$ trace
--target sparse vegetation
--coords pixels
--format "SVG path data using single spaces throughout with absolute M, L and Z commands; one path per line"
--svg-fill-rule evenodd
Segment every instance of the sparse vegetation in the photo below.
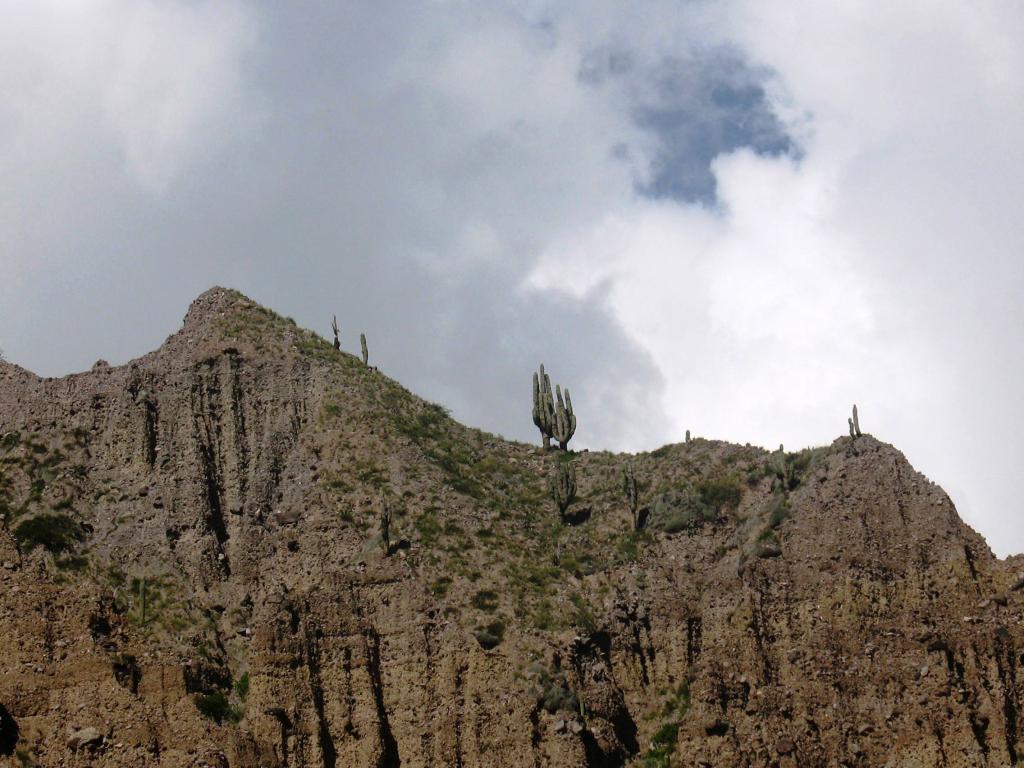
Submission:
M 492 590 L 487 589 L 477 591 L 471 599 L 471 604 L 479 610 L 487 612 L 492 612 L 497 609 L 499 602 L 497 593 Z
M 81 524 L 65 514 L 40 514 L 22 521 L 14 529 L 13 533 L 23 551 L 30 551 L 39 545 L 52 553 L 57 554 L 72 550 L 85 536 Z
M 241 712 L 232 706 L 228 697 L 223 692 L 215 691 L 210 693 L 198 694 L 194 699 L 196 707 L 202 714 L 219 724 L 226 722 L 236 724 L 241 718 Z
M 729 475 L 700 481 L 695 485 L 686 485 L 659 495 L 652 504 L 649 527 L 669 533 L 685 531 L 694 532 L 706 523 L 716 522 L 725 511 L 736 509 L 742 497 L 743 485 L 735 476 Z
M 506 627 L 504 622 L 500 620 L 495 620 L 482 627 L 478 627 L 474 634 L 475 638 L 480 646 L 486 650 L 491 650 L 501 643 L 504 637 Z
M 579 699 L 568 684 L 565 674 L 560 670 L 551 671 L 541 664 L 534 664 L 527 671 L 527 675 L 534 679 L 534 691 L 538 704 L 551 714 L 561 711 L 574 712 L 579 711 Z
M 672 768 L 671 756 L 674 752 L 678 736 L 678 725 L 674 723 L 664 723 L 653 736 L 651 740 L 651 746 L 643 756 L 640 764 L 645 768 Z
M 577 482 L 575 468 L 571 462 L 557 462 L 551 473 L 549 484 L 550 493 L 559 511 L 560 517 L 564 518 L 567 510 L 574 500 L 577 492 Z
M 167 395 L 159 458 L 174 462 L 165 469 L 134 454 L 142 422 L 129 421 L 107 428 L 86 404 L 75 418 L 91 426 L 74 440 L 35 422 L 0 437 L 0 513 L 24 549 L 43 546 L 56 554 L 47 577 L 101 581 L 97 609 L 107 629 L 95 632 L 97 644 L 189 664 L 188 692 L 200 714 L 218 723 L 238 722 L 250 701 L 254 728 L 274 727 L 277 689 L 299 682 L 307 697 L 321 661 L 327 684 L 343 663 L 360 665 L 345 694 L 371 705 L 365 668 L 394 683 L 390 666 L 410 647 L 446 654 L 454 637 L 496 654 L 474 652 L 471 672 L 499 675 L 513 659 L 548 659 L 532 674 L 539 708 L 574 715 L 534 721 L 538 739 L 584 727 L 611 737 L 615 703 L 600 690 L 600 657 L 579 656 L 573 638 L 589 638 L 585 651 L 636 666 L 614 678 L 646 738 L 632 760 L 649 768 L 672 765 L 690 703 L 686 679 L 673 691 L 663 686 L 688 663 L 701 675 L 717 675 L 722 631 L 753 635 L 778 630 L 784 600 L 804 598 L 804 571 L 781 561 L 751 561 L 739 600 L 731 591 L 736 557 L 780 557 L 792 510 L 811 511 L 799 486 L 817 484 L 831 453 L 827 447 L 789 454 L 701 439 L 629 457 L 599 451 L 546 453 L 459 425 L 441 405 L 424 403 L 378 372 L 359 364 L 359 357 L 338 352 L 340 331 L 333 321 L 334 348 L 275 315 L 248 307 L 243 322 L 223 312 L 216 322 L 239 323 L 239 332 L 283 355 L 279 371 L 239 345 L 239 371 L 201 368 L 190 414 L 176 413 Z M 566 447 L 576 423 L 568 393 L 552 387 L 543 368 L 534 378 L 535 419 L 546 442 Z M 731 715 L 741 718 L 739 673 L 747 673 L 748 654 L 740 654 L 719 683 L 701 678 L 701 719 L 728 694 Z M 189 445 L 198 428 L 215 459 L 206 507 L 196 500 Z M 315 747 L 315 708 L 298 702 L 284 713 L 299 736 Z M 219 501 L 231 542 L 220 547 L 203 511 L 212 514 Z M 347 703 L 329 693 L 327 714 L 344 718 Z M 764 711 L 780 702 L 769 686 L 754 703 Z M 252 403 L 267 375 L 277 376 L 270 395 Z M 874 598 L 850 590 L 839 595 L 855 607 Z M 268 636 L 273 641 L 272 676 L 264 677 Z M 332 609 L 345 613 L 354 602 L 358 616 L 335 622 Z M 275 571 L 238 587 L 257 567 Z M 778 646 L 780 684 L 790 671 Z M 504 749 L 503 734 L 487 733 L 498 753 Z M 156 534 L 135 552 L 118 548 Z M 251 631 L 265 616 L 274 634 Z M 215 589 L 203 580 L 231 581 L 232 589 Z M 349 735 L 365 721 L 337 723 Z M 297 510 L 309 512 L 299 526 L 290 516 Z M 828 576 L 843 564 L 827 560 Z M 239 391 L 212 391 L 229 383 Z M 200 347 L 200 357 L 220 353 Z
M 248 672 L 245 672 L 234 684 L 234 689 L 237 696 L 244 702 L 247 698 L 250 687 L 250 677 Z

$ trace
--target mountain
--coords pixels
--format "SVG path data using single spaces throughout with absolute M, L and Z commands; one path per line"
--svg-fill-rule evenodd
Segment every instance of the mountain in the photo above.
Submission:
M 1000 561 L 958 516 L 946 493 L 913 469 L 900 452 L 868 435 L 790 454 L 699 438 L 633 456 L 596 452 L 547 452 L 463 426 L 370 366 L 234 291 L 215 287 L 192 302 L 182 327 L 156 351 L 118 368 L 99 363 L 87 372 L 50 380 L 0 361 L 0 764 L 55 766 L 528 766 L 1009 766 L 1024 758 L 1023 558 Z M 548 492 L 549 478 L 571 463 L 579 490 L 563 521 Z M 636 475 L 645 527 L 637 532 L 622 486 L 627 467 Z M 384 509 L 391 513 L 387 549 L 380 533 Z

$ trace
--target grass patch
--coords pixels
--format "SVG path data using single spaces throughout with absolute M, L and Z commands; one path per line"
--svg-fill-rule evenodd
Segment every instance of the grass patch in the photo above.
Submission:
M 645 545 L 651 541 L 651 537 L 649 533 L 645 531 L 629 531 L 621 535 L 616 543 L 616 551 L 619 562 L 626 563 L 634 562 L 639 558 L 641 546 Z
M 827 460 L 830 450 L 829 446 L 814 448 L 808 448 L 793 454 L 787 454 L 786 459 L 785 484 L 788 490 L 794 490 L 802 484 L 806 476 L 812 471 L 823 465 Z
M 478 590 L 472 597 L 470 603 L 479 610 L 484 611 L 489 613 L 494 611 L 498 608 L 499 600 L 497 593 L 492 590 Z
M 651 747 L 641 759 L 640 765 L 644 768 L 670 768 L 672 764 L 671 756 L 674 752 L 678 735 L 678 723 L 666 723 L 659 728 L 652 738 Z
M 724 512 L 735 510 L 742 498 L 744 484 L 737 476 L 726 475 L 715 478 L 711 478 L 691 486 L 686 486 L 664 492 L 653 500 L 648 528 L 671 533 L 686 531 L 693 533 L 704 524 L 717 521 Z
M 570 621 L 572 625 L 589 632 L 596 630 L 597 626 L 597 621 L 594 615 L 592 608 L 585 598 L 580 593 L 574 593 L 569 597 L 573 608 L 570 617 Z
M 234 684 L 234 689 L 240 700 L 245 701 L 248 695 L 250 688 L 250 677 L 248 672 L 245 672 Z
M 443 576 L 433 582 L 430 587 L 431 594 L 436 598 L 441 598 L 445 596 L 452 582 L 451 578 Z

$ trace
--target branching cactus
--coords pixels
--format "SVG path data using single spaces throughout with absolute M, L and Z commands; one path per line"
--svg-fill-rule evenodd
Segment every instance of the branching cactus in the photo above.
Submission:
M 572 437 L 576 429 L 576 419 L 574 414 L 569 389 L 565 390 L 563 401 L 561 388 L 556 385 L 555 423 L 552 435 L 558 442 L 561 450 L 566 451 L 568 442 Z
M 557 441 L 561 450 L 565 450 L 576 429 L 576 421 L 569 392 L 566 388 L 563 399 L 561 387 L 557 386 L 552 390 L 550 378 L 541 363 L 539 372 L 533 374 L 533 421 L 541 433 L 544 449 L 550 449 L 552 437 Z
M 392 516 L 392 508 L 390 500 L 386 492 L 382 492 L 380 499 L 380 524 L 382 551 L 385 557 L 389 556 L 391 551 L 390 532 L 390 527 Z
M 624 493 L 631 512 L 634 530 L 639 530 L 640 524 L 638 515 L 639 505 L 639 497 L 638 486 L 632 466 L 628 466 L 623 470 L 624 480 Z
M 337 323 L 336 314 L 332 320 L 333 342 L 334 350 L 340 350 L 340 342 L 339 333 L 340 329 Z
M 858 411 L 855 403 L 852 410 L 852 417 L 848 418 L 848 422 L 851 438 L 855 438 L 861 436 L 861 430 L 859 424 Z
M 365 333 L 361 333 L 360 335 L 361 355 L 364 366 L 368 366 L 368 350 Z
M 575 469 L 571 463 L 560 461 L 551 476 L 550 483 L 550 491 L 552 498 L 558 507 L 560 516 L 564 518 L 566 511 L 576 497 L 577 486 Z
M 552 435 L 554 429 L 555 411 L 550 381 L 550 377 L 546 373 L 542 363 L 538 372 L 533 373 L 533 421 L 540 431 L 545 450 L 549 449 Z

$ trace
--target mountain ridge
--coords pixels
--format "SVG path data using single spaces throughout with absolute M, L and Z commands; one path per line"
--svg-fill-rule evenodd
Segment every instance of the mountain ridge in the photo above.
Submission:
M 1016 764 L 1022 724 L 1019 557 L 996 560 L 983 539 L 960 520 L 944 491 L 914 471 L 900 452 L 868 435 L 788 454 L 700 439 L 626 457 L 605 452 L 549 453 L 464 426 L 354 357 L 232 290 L 214 287 L 191 302 L 183 326 L 158 349 L 123 365 L 44 380 L 9 363 L 0 368 L 1 651 L 12 663 L 0 677 L 0 758 L 38 764 L 183 765 L 669 765 L 935 765 Z M 547 496 L 547 479 L 566 460 L 576 468 L 581 487 L 568 525 Z M 620 484 L 627 464 L 636 471 L 651 521 L 636 532 Z M 392 539 L 382 541 L 381 510 L 393 509 Z

